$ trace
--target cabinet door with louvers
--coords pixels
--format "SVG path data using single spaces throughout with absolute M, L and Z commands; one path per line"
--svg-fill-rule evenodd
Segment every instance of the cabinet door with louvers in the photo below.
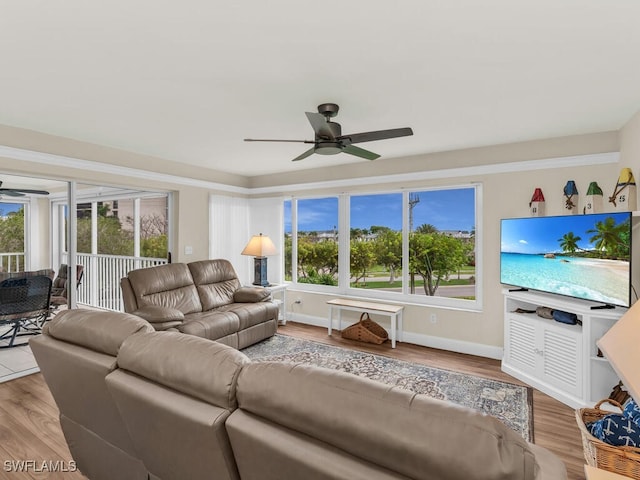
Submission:
M 526 374 L 533 375 L 537 375 L 538 369 L 539 357 L 537 353 L 539 350 L 537 346 L 536 321 L 517 314 L 509 314 L 507 321 L 507 326 L 505 346 L 505 354 L 504 363 Z
M 538 343 L 541 350 L 540 378 L 550 385 L 569 394 L 579 398 L 583 396 L 582 387 L 583 369 L 581 334 L 574 326 L 568 326 L 557 323 L 549 323 L 539 330 L 540 339 Z

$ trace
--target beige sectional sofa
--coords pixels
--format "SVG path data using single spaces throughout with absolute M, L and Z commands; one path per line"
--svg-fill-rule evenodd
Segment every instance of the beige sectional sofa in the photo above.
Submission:
M 307 365 L 278 362 L 252 362 L 241 352 L 220 343 L 175 332 L 156 332 L 141 319 L 125 314 L 74 310 L 61 313 L 48 324 L 42 337 L 31 339 L 32 349 L 59 407 L 65 435 L 80 470 L 93 480 L 120 478 L 139 478 L 141 463 L 150 479 L 317 480 L 323 479 L 536 480 L 566 480 L 565 466 L 554 454 L 527 442 L 496 419 L 478 412 L 345 373 Z M 116 477 L 112 469 L 117 457 L 125 459 Z M 78 446 L 90 438 L 87 448 Z M 94 369 L 98 357 L 102 366 Z M 67 428 L 71 418 L 75 428 Z
M 235 348 L 243 348 L 274 335 L 277 329 L 278 307 L 272 302 L 269 289 L 260 287 L 242 287 L 233 266 L 224 258 L 187 263 L 176 263 L 130 271 L 121 281 L 125 311 L 146 319 L 157 330 L 174 330 L 220 342 Z
M 147 469 L 139 458 L 116 405 L 107 389 L 105 378 L 117 368 L 116 358 L 123 341 L 138 332 L 154 332 L 153 326 L 141 318 L 126 314 L 114 314 L 84 310 L 67 310 L 58 314 L 43 327 L 43 334 L 30 340 L 30 345 L 39 367 L 58 406 L 60 423 L 71 453 L 81 471 L 90 479 L 114 479 L 147 480 Z

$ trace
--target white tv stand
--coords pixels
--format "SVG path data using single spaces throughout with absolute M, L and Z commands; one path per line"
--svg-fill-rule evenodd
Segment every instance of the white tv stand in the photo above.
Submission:
M 612 309 L 592 309 L 595 303 L 559 296 L 530 291 L 514 291 L 504 290 L 504 356 L 502 362 L 502 370 L 566 404 L 574 408 L 591 407 L 599 400 L 607 398 L 619 380 L 609 363 L 604 357 L 599 357 L 596 342 L 628 310 L 620 307 Z M 576 314 L 582 325 L 569 325 L 540 317 L 535 313 L 516 313 L 515 309 L 535 310 L 539 305 Z

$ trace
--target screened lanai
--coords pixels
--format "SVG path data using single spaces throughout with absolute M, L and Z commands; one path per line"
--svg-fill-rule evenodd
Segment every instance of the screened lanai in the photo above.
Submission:
M 61 265 L 68 265 L 69 284 L 77 283 L 77 265 L 81 265 L 82 277 L 77 290 L 69 289 L 69 304 L 120 311 L 123 309 L 119 281 L 130 270 L 167 263 L 170 250 L 170 192 L 134 190 L 102 185 L 91 185 L 65 181 L 0 174 L 3 187 L 16 190 L 0 190 L 0 271 L 15 272 L 53 269 L 58 275 Z M 35 190 L 48 193 L 31 193 L 27 190 Z

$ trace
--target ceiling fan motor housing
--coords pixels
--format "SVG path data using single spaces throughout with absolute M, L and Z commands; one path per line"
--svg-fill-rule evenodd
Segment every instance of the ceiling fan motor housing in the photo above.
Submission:
M 341 136 L 341 125 L 337 123 L 333 122 L 327 121 L 326 125 L 323 125 L 321 131 L 316 133 L 315 138 L 316 142 L 320 142 L 324 140 L 334 140 Z
M 337 104 L 333 103 L 323 103 L 325 104 L 321 104 L 317 107 L 319 113 L 328 118 L 332 118 L 338 115 L 339 107 Z

